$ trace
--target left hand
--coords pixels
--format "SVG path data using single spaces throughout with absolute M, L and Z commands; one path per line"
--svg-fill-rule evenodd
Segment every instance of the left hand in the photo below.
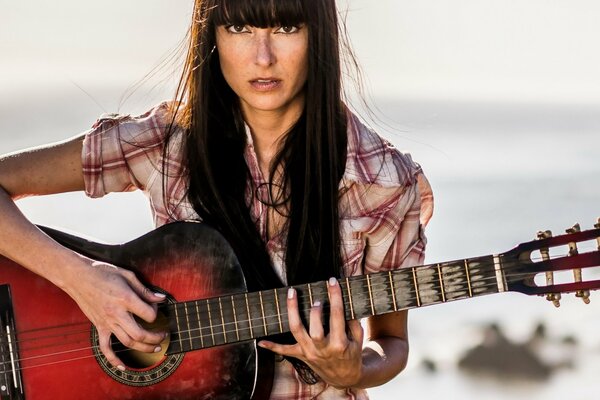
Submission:
M 329 334 L 325 336 L 322 318 L 322 304 L 317 302 L 311 306 L 308 333 L 303 325 L 300 317 L 296 292 L 293 288 L 289 289 L 287 302 L 288 318 L 290 330 L 297 342 L 293 345 L 284 345 L 266 341 L 260 341 L 258 345 L 281 355 L 294 357 L 303 361 L 327 383 L 337 388 L 353 387 L 360 381 L 362 374 L 362 358 L 363 330 L 359 320 L 351 320 L 347 322 L 348 334 L 344 314 L 343 301 L 340 286 L 335 278 L 331 278 L 328 282 L 328 289 L 330 308 Z

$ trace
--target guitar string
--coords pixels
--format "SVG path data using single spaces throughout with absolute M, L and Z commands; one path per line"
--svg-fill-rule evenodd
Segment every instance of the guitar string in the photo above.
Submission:
M 34 358 L 49 357 L 55 355 L 65 354 L 66 353 L 91 349 L 98 346 L 93 346 L 79 349 L 74 349 L 62 352 L 20 359 L 14 361 L 26 361 Z M 214 340 L 214 335 L 205 334 L 207 335 L 202 334 L 199 336 L 194 336 L 189 338 L 181 339 L 181 337 L 179 341 L 186 341 L 197 339 L 201 337 L 209 338 L 213 338 L 213 342 L 215 345 L 226 344 L 224 343 L 219 343 L 217 344 Z M 224 329 L 222 332 L 217 332 L 217 336 L 231 334 L 233 334 L 237 331 Z M 251 318 L 250 320 L 254 320 L 263 321 L 267 318 L 271 318 L 277 315 L 277 314 L 273 315 L 265 315 L 265 318 L 263 320 L 262 316 L 258 318 Z M 183 332 L 201 331 L 203 329 L 210 329 L 207 327 L 205 328 L 192 329 L 183 331 L 175 332 L 180 334 Z M 88 356 L 68 359 L 59 361 L 60 362 L 66 362 L 78 359 L 90 357 L 94 357 L 94 355 L 90 355 Z M 268 332 L 268 326 L 279 326 L 278 322 L 269 322 L 266 324 Z M 49 364 L 39 364 L 33 366 L 18 368 L 23 369 L 38 367 L 47 365 Z M 312 307 L 303 308 L 300 310 L 304 312 L 308 311 Z M 384 290 L 389 291 L 389 286 L 385 285 L 380 285 L 384 287 Z M 129 349 L 125 349 L 121 350 L 117 350 L 117 352 L 128 351 L 132 351 Z M 242 320 L 237 322 L 240 323 L 248 322 L 249 320 Z M 487 287 L 494 287 L 497 285 L 493 284 L 491 285 L 487 285 Z M 440 300 L 439 302 L 433 302 L 426 304 L 428 305 L 441 302 Z M 280 316 L 287 316 L 287 313 L 281 313 Z M 5 373 L 10 370 L 3 371 L 5 372 L 0 371 L 0 373 Z M 226 327 L 221 324 L 218 324 L 224 328 Z M 212 347 L 213 346 L 208 346 L 205 348 Z M 464 290 L 459 291 L 464 293 Z M 228 324 L 234 324 L 233 322 Z M 9 364 L 7 362 L 3 364 Z M 417 299 L 415 297 L 413 300 Z M 254 332 L 249 332 L 252 334 Z M 465 297 L 469 297 L 468 295 Z M 251 330 L 247 328 L 249 331 Z
M 63 337 L 67 335 L 80 334 L 89 334 L 89 328 L 68 332 L 60 332 L 52 335 L 48 335 L 40 337 L 34 337 L 15 341 L 14 343 L 20 344 L 32 341 L 37 341 L 54 337 Z M 366 277 L 363 275 L 350 280 L 354 284 L 362 284 L 366 281 Z M 213 297 L 215 298 L 203 299 L 190 302 L 214 302 L 216 306 L 218 302 L 218 297 Z M 160 305 L 159 308 L 174 308 L 178 304 L 184 304 L 182 303 Z M 490 276 L 483 279 L 478 279 L 477 282 L 482 282 L 485 280 L 490 280 L 494 281 L 497 279 L 495 275 L 494 276 Z M 453 282 L 449 282 L 453 277 L 448 275 L 447 272 L 446 277 L 445 285 L 456 284 Z M 61 327 L 70 326 L 68 325 L 57 327 L 52 327 L 44 329 L 37 329 L 41 332 L 56 329 Z M 325 281 L 317 283 L 312 283 L 311 288 L 317 289 L 319 283 L 323 286 L 325 286 Z M 250 302 L 248 306 L 253 307 L 260 306 L 260 301 L 258 302 Z M 90 321 L 83 322 L 74 324 L 72 325 L 75 326 L 84 325 L 89 326 Z M 197 315 L 198 313 L 184 313 L 183 317 Z M 269 290 L 267 290 L 265 295 L 270 297 L 274 294 Z M 208 317 L 208 312 L 206 311 L 199 314 L 204 317 Z M 26 332 L 29 333 L 32 331 L 25 331 L 23 332 L 16 332 L 15 335 L 22 335 Z M 397 271 L 402 271 L 410 275 L 410 269 L 404 270 L 394 270 Z M 283 297 L 282 289 L 286 288 L 278 288 L 279 295 Z M 441 285 L 435 286 L 431 289 L 441 289 Z M 249 301 L 257 298 L 255 296 L 249 297 Z M 435 275 L 435 269 L 431 268 L 433 275 Z M 244 296 L 238 293 L 233 296 Z M 512 268 L 509 266 L 503 270 L 505 270 Z M 423 268 L 425 267 L 415 267 L 415 269 Z M 410 278 L 412 281 L 412 277 L 403 277 L 406 278 Z M 409 300 L 415 300 L 416 298 L 408 299 Z M 305 285 L 299 285 L 300 288 Z M 243 302 L 242 307 L 246 304 Z M 387 276 L 383 279 L 387 280 Z M 222 296 L 226 298 L 230 296 Z M 472 271 L 470 275 L 474 274 Z M 462 275 L 466 278 L 466 275 Z M 467 283 L 465 280 L 463 283 Z M 467 288 L 463 290 L 469 290 Z M 2 336 L 0 333 L 0 339 Z M 32 350 L 30 348 L 26 350 Z
M 495 282 L 496 277 L 488 277 L 483 279 L 478 279 L 475 281 L 476 285 L 470 285 L 477 290 L 486 289 L 486 286 L 480 284 L 486 280 L 494 280 Z M 208 330 L 211 327 L 201 327 L 199 323 L 197 328 L 187 330 L 183 330 L 175 333 L 188 333 L 194 330 L 200 331 L 201 336 L 209 338 L 214 335 L 203 334 L 202 331 L 204 329 Z M 453 277 L 446 274 L 446 281 L 442 283 L 444 283 L 444 287 L 449 286 L 454 286 L 464 284 L 464 282 L 458 282 L 452 281 Z M 191 323 L 192 322 L 197 322 L 202 319 L 206 320 L 206 317 L 208 317 L 208 312 L 202 312 L 200 313 L 188 314 L 199 318 L 196 320 L 192 319 Z M 227 333 L 236 332 L 227 330 L 227 325 L 232 325 L 236 323 L 234 322 L 224 323 L 213 325 L 213 329 L 215 326 L 219 326 L 223 327 L 224 332 L 217 333 L 226 335 Z M 467 288 L 461 288 L 461 289 L 446 291 L 446 293 L 450 298 L 457 293 L 462 294 L 466 294 Z M 437 292 L 432 295 L 440 297 L 439 296 L 441 289 L 441 285 L 438 286 L 435 285 L 428 287 L 427 286 L 426 290 Z M 347 294 L 344 298 L 344 303 L 347 309 L 349 303 Z M 520 275 L 532 275 L 529 273 L 522 273 L 520 274 L 508 274 L 513 277 Z M 384 290 L 389 292 L 390 286 L 387 285 L 387 282 L 384 282 Z M 364 279 L 357 279 L 354 281 L 362 284 L 366 280 L 366 276 Z M 257 318 L 251 319 L 248 321 L 259 321 L 263 320 L 262 316 Z M 416 296 L 415 298 L 401 299 L 404 301 L 411 301 L 416 300 Z M 274 315 L 265 315 L 264 319 L 265 318 L 271 318 L 279 314 Z M 421 297 L 426 297 L 427 294 L 424 295 L 420 289 L 419 293 Z M 89 329 L 81 332 L 87 335 L 89 334 Z M 54 345 L 55 346 L 64 345 L 66 343 L 62 342 Z M 46 345 L 38 348 L 48 348 L 53 346 Z M 243 323 L 248 322 L 245 320 L 241 320 L 237 323 Z M 420 284 L 425 285 L 432 282 L 423 282 Z M 28 348 L 26 350 L 30 351 L 37 348 Z M 253 303 L 254 306 L 261 304 L 259 303 Z M 505 270 L 509 270 L 508 264 Z M 207 303 L 212 299 L 206 299 Z M 431 304 L 436 303 L 436 301 L 428 303 Z M 177 305 L 171 304 L 167 306 L 175 306 Z M 451 298 L 447 300 L 453 300 L 456 298 Z M 432 281 L 436 282 L 439 281 L 435 279 Z M 36 340 L 35 338 L 26 340 Z M 26 349 L 23 347 L 22 352 Z M 214 302 L 215 298 L 212 298 L 213 302 Z M 63 333 L 63 337 L 67 335 Z M 495 286 L 492 282 L 492 287 Z M 189 338 L 184 339 L 189 341 Z M 280 313 L 279 316 L 284 315 Z M 196 338 L 192 337 L 192 339 L 198 339 Z M 189 315 L 183 315 L 186 317 Z M 371 288 L 373 291 L 374 287 Z M 379 290 L 378 288 L 374 290 Z M 264 321 L 262 321 L 264 326 Z M 277 324 L 278 322 L 273 323 Z M 465 297 L 469 297 L 468 295 Z M 266 293 L 270 294 L 269 292 Z
M 61 332 L 54 335 L 48 335 L 41 337 L 36 337 L 24 339 L 14 342 L 18 344 L 29 341 L 37 341 L 43 339 L 47 339 L 56 336 L 62 337 L 66 335 L 81 333 L 87 334 L 90 328 L 86 328 L 79 331 L 65 332 Z M 63 326 L 45 328 L 33 330 L 29 330 L 20 332 L 16 332 L 16 335 L 22 335 L 37 331 L 43 332 L 63 327 L 83 325 L 88 325 L 89 321 Z M 409 271 L 414 268 L 416 270 L 425 269 L 433 271 L 432 274 L 435 275 L 435 270 L 436 264 L 415 267 L 406 269 L 403 271 Z M 451 267 L 462 270 L 462 266 L 458 266 L 458 262 L 450 262 L 439 266 L 443 269 L 447 269 Z M 447 275 L 452 271 L 443 273 L 446 279 L 445 286 L 453 284 L 455 285 L 460 283 L 450 282 L 451 276 Z M 486 268 L 493 265 L 492 263 L 481 263 L 477 265 L 473 267 L 482 267 Z M 511 264 L 505 261 L 503 269 L 506 272 L 510 270 Z M 436 287 L 431 288 L 429 289 L 436 290 L 441 289 L 441 285 Z M 489 280 L 496 280 L 495 276 L 490 276 Z M 252 303 L 248 305 L 254 306 L 261 303 Z M 0 339 L 7 336 L 0 334 L 0 335 Z M 199 301 L 210 300 L 210 299 L 197 300 Z M 553 258 L 558 258 L 563 256 L 556 256 Z M 357 282 L 360 280 L 356 279 L 353 281 Z M 403 270 L 394 270 L 398 272 Z M 470 269 L 470 275 L 473 273 Z M 533 259 L 534 263 L 537 259 Z M 170 304 L 166 306 L 173 306 Z
M 18 360 L 20 362 L 40 358 L 53 356 L 80 351 L 84 351 L 95 348 L 99 346 L 92 346 L 90 347 L 86 347 L 48 354 L 25 358 Z M 191 337 L 192 340 L 197 339 L 201 337 L 214 339 L 214 335 L 206 334 L 202 334 L 198 336 Z M 90 356 L 79 357 L 58 361 L 61 362 L 66 362 L 88 357 L 94 357 L 94 355 L 88 355 Z M 218 332 L 217 335 L 231 334 L 235 333 L 235 330 L 226 330 L 225 328 L 224 332 Z M 194 329 L 176 332 L 175 333 L 189 332 L 199 330 L 207 330 L 211 328 L 206 327 L 201 329 Z M 269 326 L 279 326 L 278 322 L 267 322 L 267 331 Z M 19 368 L 21 369 L 25 369 L 49 365 L 47 364 L 40 364 L 33 366 Z M 250 320 L 259 321 L 263 321 L 262 317 L 257 318 L 251 318 Z M 266 315 L 265 318 L 272 318 L 278 314 Z M 132 351 L 129 349 L 124 349 L 122 350 L 117 350 L 116 352 Z M 305 312 L 310 310 L 310 306 L 301 310 Z M 248 322 L 249 320 L 242 320 L 237 322 L 240 323 Z M 180 339 L 188 342 L 191 338 Z M 286 312 L 279 314 L 282 316 L 287 316 Z M 250 327 L 246 329 L 250 332 Z M 256 329 L 263 328 L 261 327 Z
M 446 282 L 444 282 L 444 286 L 453 286 L 460 285 L 462 282 L 455 282 L 451 281 L 452 277 L 449 277 L 446 273 Z M 225 328 L 223 332 L 219 332 L 219 334 L 226 334 L 231 332 L 226 330 L 226 325 L 230 325 L 235 324 L 235 322 L 231 322 L 226 324 L 217 324 L 217 326 L 221 326 Z M 466 289 L 459 289 L 455 291 L 446 291 L 446 294 L 450 295 L 450 297 L 456 293 L 464 293 Z M 441 285 L 438 286 L 434 285 L 426 289 L 433 291 L 441 291 Z M 476 289 L 486 288 L 480 284 L 484 280 L 479 279 L 475 282 L 480 283 L 474 288 Z M 199 319 L 202 319 L 208 316 L 208 312 L 204 312 L 199 314 Z M 354 281 L 362 284 L 361 280 L 366 280 L 366 278 L 360 277 L 364 279 L 358 279 Z M 193 330 L 209 329 L 209 327 L 203 328 L 199 327 Z M 265 318 L 272 318 L 274 315 L 265 315 L 264 319 Z M 506 263 L 505 271 L 509 270 L 510 266 Z M 386 283 L 384 290 L 389 291 L 389 287 Z M 261 315 L 261 317 L 254 319 L 255 321 L 259 321 L 263 319 Z M 495 277 L 488 277 L 484 279 L 495 280 Z M 87 335 L 90 330 L 86 330 L 81 332 Z M 411 299 L 402 299 L 410 301 L 416 300 L 416 297 Z M 28 340 L 39 340 L 39 338 L 33 338 L 31 339 L 25 339 Z M 237 323 L 243 323 L 248 321 L 241 320 Z M 349 303 L 344 300 L 344 305 L 345 303 L 347 307 Z M 420 296 L 423 297 L 422 291 L 419 292 Z M 251 305 L 260 305 L 260 303 L 254 303 Z M 191 323 L 192 322 L 199 322 L 196 320 L 192 319 Z M 524 273 L 520 275 L 531 275 L 527 273 Z M 193 314 L 188 314 L 193 316 L 197 314 L 195 313 Z M 64 345 L 64 343 L 59 343 L 58 345 Z M 427 284 L 425 281 L 420 284 Z M 203 336 L 210 337 L 209 335 L 201 335 Z M 424 267 L 415 267 L 417 269 Z M 212 299 L 207 299 L 205 300 L 209 301 Z M 30 348 L 26 350 L 33 350 Z M 442 268 L 446 268 L 443 265 Z M 516 276 L 514 273 L 512 276 Z M 438 282 L 435 279 L 434 282 Z M 436 292 L 435 295 L 439 295 Z M 171 306 L 175 306 L 172 303 Z M 50 346 L 44 346 L 47 347 L 52 347 Z M 64 334 L 61 336 L 65 336 Z M 263 323 L 264 326 L 264 320 Z

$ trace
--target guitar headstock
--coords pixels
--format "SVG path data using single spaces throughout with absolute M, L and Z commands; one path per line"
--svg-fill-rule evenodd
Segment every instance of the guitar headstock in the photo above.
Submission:
M 593 280 L 588 276 L 596 272 L 592 269 L 600 266 L 600 217 L 592 229 L 582 231 L 578 223 L 567 230 L 565 234 L 555 236 L 549 231 L 538 232 L 536 240 L 521 244 L 509 252 L 504 254 L 503 262 L 507 265 L 503 267 L 508 289 L 530 295 L 541 295 L 558 307 L 560 303 L 562 293 L 573 293 L 587 304 L 589 303 L 590 291 L 600 289 L 600 279 Z M 566 283 L 557 283 L 555 274 L 562 271 L 573 271 Z M 545 283 L 539 284 L 536 280 L 543 274 Z

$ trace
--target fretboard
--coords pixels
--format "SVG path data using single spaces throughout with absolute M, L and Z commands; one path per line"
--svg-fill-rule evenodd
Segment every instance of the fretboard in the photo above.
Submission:
M 463 260 L 343 278 L 339 282 L 342 292 L 346 320 L 357 319 L 403 310 L 506 291 L 508 286 L 502 268 L 502 256 L 491 255 Z M 171 342 L 168 353 L 186 352 L 192 350 L 259 338 L 289 331 L 286 303 L 288 287 L 249 293 L 244 293 L 166 305 L 165 310 L 171 321 Z M 325 281 L 294 286 L 297 292 L 301 317 L 307 322 L 311 305 L 318 301 L 323 304 L 324 322 L 329 314 L 327 283 Z

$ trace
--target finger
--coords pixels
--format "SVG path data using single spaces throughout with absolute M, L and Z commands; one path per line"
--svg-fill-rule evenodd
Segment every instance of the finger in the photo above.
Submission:
M 124 363 L 117 357 L 110 344 L 111 332 L 106 330 L 102 330 L 102 331 L 98 329 L 99 348 L 102 353 L 107 359 L 108 362 L 113 366 L 123 371 L 125 368 Z
M 364 331 L 360 322 L 361 321 L 355 320 L 351 320 L 347 322 L 352 340 L 358 343 L 362 343 L 363 341 L 364 335 Z
M 264 340 L 262 340 L 257 343 L 258 346 L 269 350 L 280 355 L 285 356 L 289 356 L 297 358 L 301 358 L 303 354 L 299 345 L 298 344 L 290 345 L 285 345 L 272 342 Z
M 323 342 L 325 337 L 322 319 L 322 306 L 320 301 L 316 301 L 311 308 L 310 313 L 309 332 L 310 336 L 314 342 L 319 343 Z
M 288 291 L 287 302 L 288 320 L 290 331 L 296 340 L 300 344 L 306 344 L 310 342 L 310 338 L 307 333 L 305 328 L 302 323 L 299 313 L 298 309 L 297 294 L 295 288 L 289 288 Z
M 152 322 L 156 319 L 157 313 L 156 309 L 146 301 L 144 296 L 148 296 L 149 289 L 148 289 L 136 278 L 134 273 L 125 270 L 121 273 L 128 283 L 133 292 L 123 298 L 127 310 L 136 315 L 147 322 Z
M 148 302 L 153 303 L 159 303 L 165 300 L 166 296 L 163 292 L 153 291 L 142 283 L 132 271 L 121 269 L 123 275 L 128 282 L 130 286 L 136 293 L 142 299 Z
M 124 338 L 127 340 L 132 339 L 128 343 L 122 342 L 125 346 L 141 351 L 148 352 L 154 352 L 156 347 L 165 339 L 165 332 L 152 332 L 140 326 L 130 314 L 127 314 L 119 320 L 118 328 L 121 328 L 126 334 L 128 338 Z M 113 332 L 117 333 L 115 328 Z
M 329 323 L 330 327 L 330 334 L 333 339 L 342 340 L 347 339 L 346 330 L 346 323 L 344 313 L 343 298 L 342 300 L 341 289 L 336 278 L 331 277 L 328 281 L 328 288 L 330 307 L 330 319 Z

